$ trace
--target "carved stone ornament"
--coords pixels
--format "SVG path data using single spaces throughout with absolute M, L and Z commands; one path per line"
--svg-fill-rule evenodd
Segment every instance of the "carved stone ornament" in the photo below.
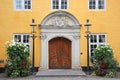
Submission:
M 58 11 L 56 12 L 51 14 L 46 17 L 45 18 L 42 22 L 40 26 L 40 28 L 51 29 L 57 28 L 62 29 L 79 29 L 80 27 L 80 25 L 76 18 L 72 15 L 66 12 L 62 11 Z
M 47 38 L 47 35 L 45 33 L 41 33 L 40 38 L 43 40 Z
M 66 27 L 64 26 L 69 25 L 67 19 L 68 18 L 66 18 L 62 16 L 57 16 L 53 18 L 52 17 L 51 24 L 49 25 L 54 25 L 60 27 Z
M 73 38 L 76 39 L 80 39 L 80 34 L 78 33 L 74 33 Z

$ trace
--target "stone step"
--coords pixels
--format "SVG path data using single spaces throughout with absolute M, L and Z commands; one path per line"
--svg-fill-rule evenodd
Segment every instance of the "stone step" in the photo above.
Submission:
M 71 77 L 76 76 L 86 76 L 86 74 L 81 70 L 75 70 L 69 69 L 71 70 L 61 69 L 54 69 L 50 70 L 51 69 L 47 70 L 39 70 L 36 75 L 38 77 L 56 77 L 69 76 L 73 76 Z

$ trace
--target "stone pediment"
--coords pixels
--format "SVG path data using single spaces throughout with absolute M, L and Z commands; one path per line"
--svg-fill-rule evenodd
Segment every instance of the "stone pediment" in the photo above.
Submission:
M 76 18 L 72 15 L 70 13 L 61 11 L 58 11 L 50 14 L 46 17 L 45 17 L 40 26 L 41 29 L 79 29 L 80 27 L 80 25 Z

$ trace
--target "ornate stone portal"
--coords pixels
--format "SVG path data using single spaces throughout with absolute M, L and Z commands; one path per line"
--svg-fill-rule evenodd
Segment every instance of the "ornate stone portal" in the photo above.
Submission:
M 41 32 L 41 57 L 40 68 L 50 69 L 49 68 L 49 42 L 50 40 L 56 37 L 63 37 L 68 39 L 72 42 L 71 47 L 72 45 L 71 54 L 71 61 L 72 59 L 71 64 L 72 68 L 80 68 L 80 25 L 76 18 L 72 15 L 70 13 L 61 11 L 57 11 L 57 12 L 52 13 L 45 17 L 40 26 Z

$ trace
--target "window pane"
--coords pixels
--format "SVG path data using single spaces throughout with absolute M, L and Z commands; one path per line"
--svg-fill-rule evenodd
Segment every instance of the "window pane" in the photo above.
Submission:
M 90 38 L 90 42 L 92 43 L 96 43 L 97 41 L 97 36 L 95 35 L 91 35 Z
M 28 0 L 28 9 L 31 9 L 31 0 Z
M 14 41 L 17 42 L 21 42 L 21 35 L 15 35 L 14 37 Z
M 61 0 L 61 9 L 67 9 L 67 0 Z
M 25 9 L 31 9 L 31 0 L 24 0 L 24 5 Z
M 17 42 L 17 35 L 14 36 L 14 41 Z
M 89 9 L 96 9 L 96 0 L 89 0 Z
M 26 43 L 26 35 L 23 35 L 23 43 Z
M 59 0 L 53 0 L 52 5 L 54 10 L 55 9 L 59 9 Z
M 20 0 L 15 0 L 15 8 L 18 9 L 22 9 L 22 1 Z
M 30 36 L 28 34 L 27 37 L 27 43 L 31 42 L 28 40 L 30 40 Z
M 25 9 L 28 9 L 28 0 L 25 0 L 24 3 Z
M 53 5 L 53 9 L 55 9 L 55 0 L 53 0 L 52 7 Z
M 93 38 L 91 34 L 90 38 L 90 42 L 93 43 Z
M 101 43 L 105 42 L 105 35 L 99 35 L 99 42 Z
M 29 8 L 27 7 L 29 6 L 25 5 L 25 9 Z
M 29 35 L 23 35 L 23 43 L 29 43 Z
M 90 53 L 92 57 L 94 53 L 94 51 L 97 47 L 97 45 L 91 45 L 90 48 Z
M 100 9 L 104 9 L 104 2 L 105 4 L 104 0 L 99 0 L 98 3 L 98 8 Z

